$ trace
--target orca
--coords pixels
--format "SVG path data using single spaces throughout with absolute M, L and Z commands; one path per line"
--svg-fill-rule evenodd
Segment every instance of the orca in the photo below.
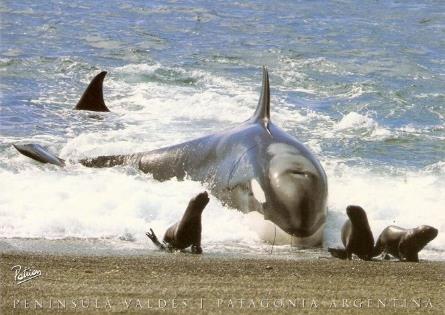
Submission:
M 270 116 L 270 91 L 268 70 L 263 66 L 263 74 L 261 94 L 257 108 L 253 116 L 235 128 L 155 150 L 121 155 L 113 155 L 88 158 L 77 161 L 88 167 L 111 167 L 119 165 L 132 165 L 145 173 L 150 173 L 155 180 L 164 181 L 175 177 L 181 180 L 187 178 L 205 183 L 211 193 L 226 205 L 252 215 L 253 224 L 261 226 L 263 238 L 278 245 L 277 239 L 281 239 L 281 243 L 303 246 L 321 246 L 327 211 L 328 184 L 326 174 L 320 163 L 307 147 L 273 123 Z M 41 152 L 36 159 L 32 146 L 27 145 L 26 150 L 16 145 L 20 152 L 39 161 L 56 164 L 51 153 L 46 161 Z M 97 90 L 89 95 L 99 95 L 97 89 L 101 89 L 102 75 L 95 83 L 91 83 L 89 88 Z

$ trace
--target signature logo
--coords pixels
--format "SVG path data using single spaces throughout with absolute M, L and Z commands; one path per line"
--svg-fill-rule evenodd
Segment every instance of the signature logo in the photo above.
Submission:
M 40 270 L 27 267 L 23 267 L 20 265 L 16 265 L 11 268 L 11 270 L 14 271 L 14 279 L 17 285 L 21 284 L 28 281 L 32 280 L 42 275 L 42 273 Z

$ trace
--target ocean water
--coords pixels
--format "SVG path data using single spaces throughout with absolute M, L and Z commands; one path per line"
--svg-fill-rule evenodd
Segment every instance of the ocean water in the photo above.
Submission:
M 359 204 L 366 210 L 375 238 L 386 225 L 394 224 L 409 228 L 424 224 L 437 227 L 440 235 L 421 252 L 421 259 L 445 260 L 445 5 L 443 1 L 283 1 L 278 3 L 269 1 L 216 2 L 212 1 L 110 1 L 99 5 L 91 1 L 1 1 L 0 9 L 0 239 L 24 243 L 20 239 L 57 240 L 64 245 L 69 240 L 98 240 L 108 249 L 147 252 L 155 250 L 143 233 L 151 227 L 160 235 L 180 217 L 189 199 L 206 188 L 203 184 L 187 180 L 159 182 L 133 168 L 90 169 L 72 163 L 63 169 L 50 165 L 41 165 L 17 153 L 11 144 L 33 142 L 46 146 L 65 159 L 148 150 L 176 143 L 235 126 L 252 115 L 259 98 L 262 64 L 269 68 L 272 99 L 271 103 L 272 121 L 312 149 L 327 172 L 329 185 L 328 218 L 324 246 L 340 245 L 340 228 L 346 218 L 345 209 L 348 204 Z M 289 254 L 297 256 L 302 252 L 287 245 L 272 247 L 262 241 L 247 215 L 226 207 L 213 197 L 203 215 L 203 250 L 212 253 Z M 88 113 L 72 110 L 90 79 L 101 70 L 109 71 L 104 83 L 104 98 L 111 112 L 92 119 Z

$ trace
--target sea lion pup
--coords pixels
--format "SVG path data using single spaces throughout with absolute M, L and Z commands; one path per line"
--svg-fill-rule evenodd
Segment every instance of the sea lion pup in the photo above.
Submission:
M 351 205 L 347 207 L 346 211 L 349 218 L 344 224 L 342 228 L 342 242 L 346 249 L 328 248 L 328 250 L 332 256 L 342 259 L 351 259 L 353 254 L 364 260 L 371 260 L 374 246 L 374 240 L 372 232 L 369 225 L 366 213 L 362 207 Z
M 389 254 L 403 261 L 414 262 L 418 262 L 418 252 L 421 250 L 438 235 L 438 231 L 436 228 L 426 225 L 422 225 L 412 229 L 406 229 L 396 226 L 389 226 L 383 230 L 377 240 L 374 250 L 373 257 L 378 256 L 383 253 L 383 259 L 389 259 Z
M 164 236 L 163 243 L 160 242 L 151 228 L 146 234 L 159 249 L 168 251 L 181 250 L 191 246 L 192 253 L 197 254 L 202 254 L 201 241 L 201 230 L 202 232 L 201 217 L 202 213 L 209 201 L 208 192 L 203 192 L 191 199 L 180 221 L 168 228 Z

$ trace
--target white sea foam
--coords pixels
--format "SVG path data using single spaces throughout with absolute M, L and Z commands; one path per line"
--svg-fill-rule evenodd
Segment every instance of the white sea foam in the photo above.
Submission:
M 372 118 L 365 116 L 355 112 L 350 112 L 341 119 L 336 126 L 336 129 L 341 130 L 347 129 L 374 128 L 377 124 Z
M 14 237 L 60 239 L 71 237 L 82 238 L 103 238 L 127 240 L 133 241 L 138 245 L 150 248 L 154 248 L 144 234 L 151 226 L 161 237 L 168 226 L 174 223 L 181 217 L 189 199 L 206 188 L 196 182 L 171 180 L 161 183 L 135 171 L 123 168 L 99 170 L 75 167 L 64 170 L 47 170 L 34 167 L 21 171 L 20 173 L 1 171 L 2 189 L 0 196 L 0 237 Z M 244 224 L 244 215 L 235 210 L 225 209 L 217 199 L 212 198 L 203 215 L 203 242 L 210 245 L 228 242 L 244 244 L 244 246 L 262 246 L 258 236 Z
M 173 180 L 158 182 L 132 168 L 92 169 L 72 165 L 65 169 L 43 166 L 24 160 L 18 162 L 30 164 L 19 172 L 1 170 L 0 174 L 2 189 L 0 193 L 0 237 L 43 238 L 49 239 L 82 238 L 95 238 L 108 239 L 121 246 L 155 249 L 147 239 L 144 234 L 150 226 L 161 236 L 167 228 L 181 217 L 189 199 L 197 193 L 206 189 L 198 182 Z M 346 217 L 345 209 L 348 204 L 358 204 L 366 210 L 375 238 L 387 226 L 393 224 L 409 228 L 424 224 L 435 226 L 440 230 L 438 237 L 429 245 L 422 257 L 444 259 L 445 239 L 445 224 L 437 219 L 443 215 L 441 206 L 445 201 L 444 180 L 428 172 L 408 173 L 402 176 L 374 174 L 368 169 L 347 167 L 340 163 L 330 163 L 326 168 L 329 180 L 329 208 L 328 221 L 325 233 L 325 246 L 340 246 L 340 229 Z M 212 198 L 203 215 L 203 244 L 211 251 L 227 251 L 264 252 L 269 247 L 260 238 L 261 231 L 257 231 L 249 216 L 225 207 L 216 198 Z
M 354 112 L 350 112 L 343 117 L 334 127 L 334 130 L 341 131 L 343 136 L 348 137 L 360 135 L 361 136 L 365 136 L 369 138 L 380 139 L 391 135 L 391 131 L 385 128 L 380 126 L 373 118 Z

